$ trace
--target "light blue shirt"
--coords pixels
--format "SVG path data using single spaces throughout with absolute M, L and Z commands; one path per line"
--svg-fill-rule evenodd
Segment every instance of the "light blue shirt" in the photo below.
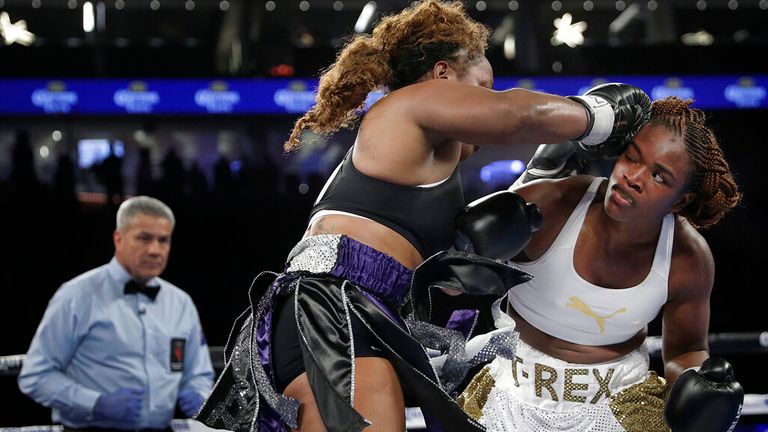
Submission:
M 114 257 L 108 264 L 89 271 L 63 284 L 50 301 L 31 344 L 18 379 L 21 391 L 42 405 L 52 408 L 52 421 L 74 428 L 95 427 L 130 429 L 167 427 L 172 419 L 180 390 L 193 389 L 205 397 L 210 393 L 214 376 L 207 344 L 203 335 L 196 307 L 188 294 L 161 278 L 154 278 L 149 284 L 159 284 L 161 288 L 154 302 L 143 294 L 124 294 L 123 289 L 130 276 Z M 123 387 L 144 389 L 140 420 L 134 424 L 93 418 L 93 407 L 100 394 L 112 392 Z M 184 339 L 183 371 L 171 371 L 171 346 L 174 339 Z

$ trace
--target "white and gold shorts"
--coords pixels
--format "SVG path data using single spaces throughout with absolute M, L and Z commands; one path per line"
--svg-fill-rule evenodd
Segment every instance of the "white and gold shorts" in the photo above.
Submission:
M 519 340 L 516 360 L 497 358 L 477 374 L 459 398 L 460 405 L 490 431 L 520 431 L 543 432 L 547 431 L 634 432 L 670 431 L 663 418 L 666 382 L 649 369 L 648 351 L 644 346 L 612 362 L 593 364 L 574 364 L 557 359 L 534 349 Z

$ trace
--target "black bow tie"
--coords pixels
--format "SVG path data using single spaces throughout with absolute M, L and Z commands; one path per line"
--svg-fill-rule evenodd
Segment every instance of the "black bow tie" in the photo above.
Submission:
M 124 287 L 124 294 L 142 293 L 154 301 L 160 289 L 159 285 L 148 286 L 134 280 L 129 280 Z

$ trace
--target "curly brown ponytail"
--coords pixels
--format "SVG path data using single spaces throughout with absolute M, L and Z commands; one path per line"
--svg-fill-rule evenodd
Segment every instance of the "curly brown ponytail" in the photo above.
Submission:
M 691 100 L 682 100 L 675 96 L 653 102 L 652 109 L 651 123 L 660 124 L 681 135 L 694 166 L 693 178 L 687 190 L 695 193 L 694 199 L 678 213 L 698 228 L 704 228 L 715 224 L 731 209 L 739 203 L 741 196 L 724 155 L 712 130 L 705 125 L 706 116 L 702 110 L 690 108 Z
M 332 133 L 343 127 L 352 127 L 364 102 L 369 93 L 389 81 L 391 74 L 388 65 L 388 61 L 378 41 L 367 35 L 360 35 L 353 38 L 338 55 L 336 62 L 321 74 L 315 105 L 296 122 L 289 138 L 283 147 L 287 153 L 300 147 L 300 136 L 302 131 L 308 128 L 318 133 L 325 134 Z
M 478 59 L 484 54 L 490 33 L 487 28 L 469 18 L 461 1 L 445 2 L 438 0 L 423 0 L 395 15 L 384 17 L 370 35 L 357 35 L 350 39 L 339 53 L 335 62 L 321 74 L 315 105 L 296 122 L 289 138 L 283 147 L 287 153 L 299 148 L 302 130 L 308 129 L 321 134 L 330 134 L 340 129 L 353 127 L 361 112 L 368 94 L 377 89 L 393 90 L 417 82 L 440 60 L 449 61 L 454 67 L 461 68 Z

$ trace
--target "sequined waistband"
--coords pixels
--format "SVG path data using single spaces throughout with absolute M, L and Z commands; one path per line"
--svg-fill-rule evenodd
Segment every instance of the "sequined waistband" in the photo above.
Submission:
M 287 273 L 300 272 L 331 275 L 348 280 L 385 301 L 392 306 L 399 307 L 405 299 L 412 279 L 413 271 L 404 266 L 392 257 L 344 235 L 316 235 L 304 239 L 295 246 L 288 256 L 286 269 Z

